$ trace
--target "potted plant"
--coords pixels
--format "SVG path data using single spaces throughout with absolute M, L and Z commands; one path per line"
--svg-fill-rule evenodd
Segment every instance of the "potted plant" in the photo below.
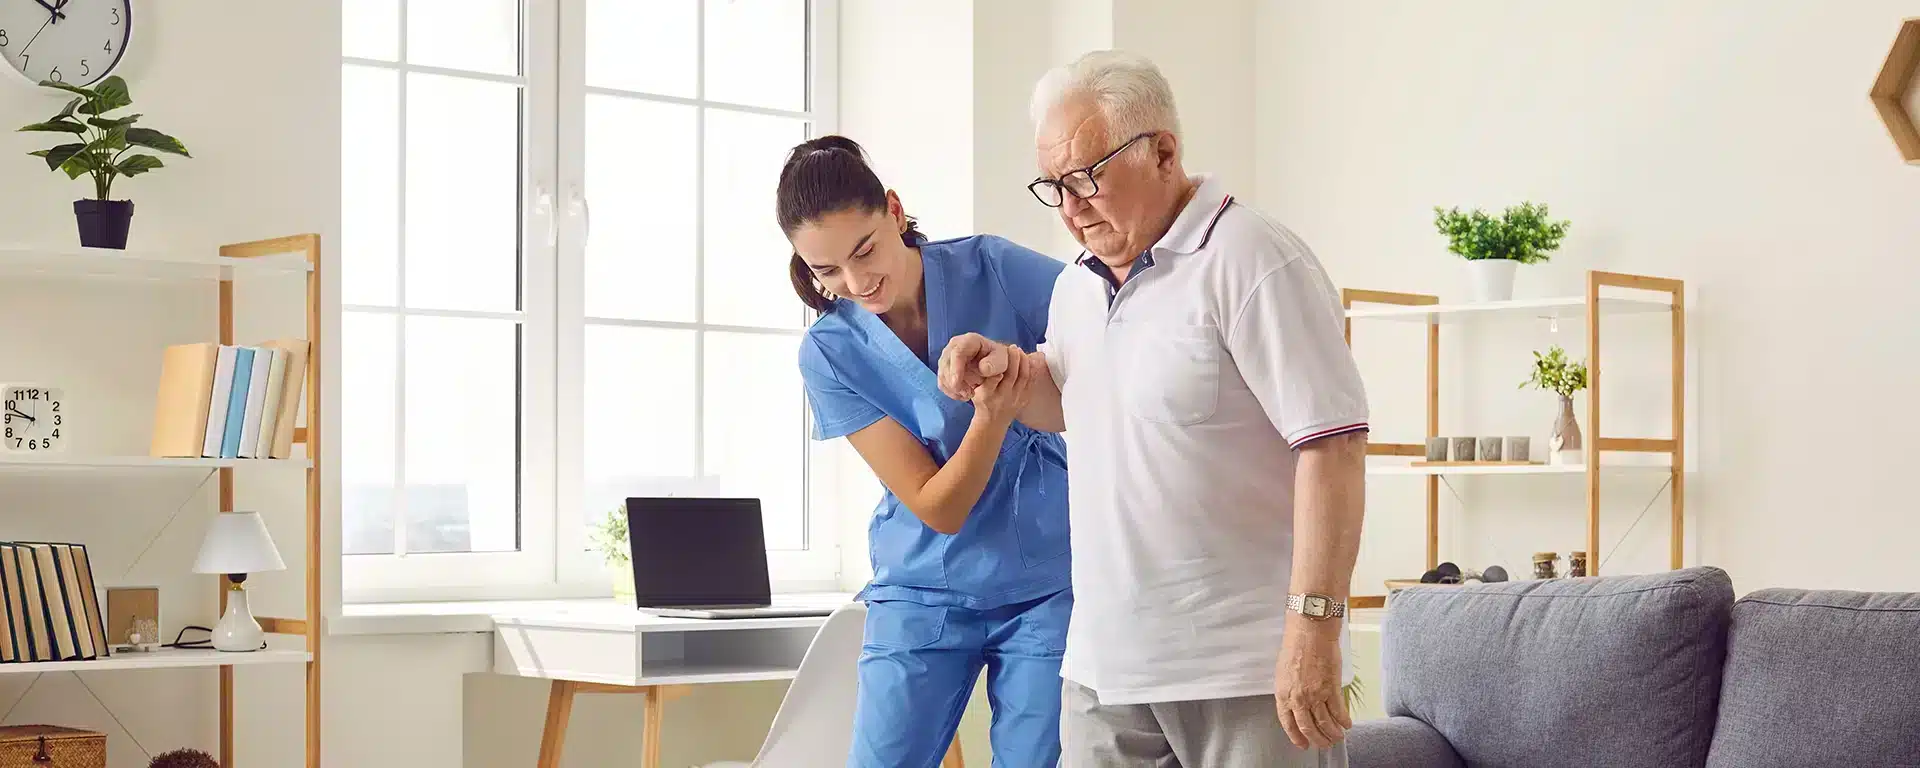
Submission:
M 602 555 L 607 566 L 615 597 L 633 598 L 635 591 L 628 534 L 628 521 L 624 505 L 610 511 L 593 529 L 590 534 L 595 546 Z
M 1514 276 L 1518 265 L 1546 262 L 1550 252 L 1558 248 L 1570 225 L 1567 221 L 1550 221 L 1547 206 L 1525 202 L 1505 209 L 1498 219 L 1478 209 L 1463 214 L 1458 208 L 1434 208 L 1436 228 L 1449 239 L 1448 250 L 1467 260 L 1471 301 L 1502 301 L 1511 299 Z
M 114 200 L 110 197 L 116 177 L 132 177 L 163 167 L 161 160 L 151 154 L 131 153 L 138 147 L 190 158 L 181 141 L 153 129 L 134 127 L 141 114 L 112 117 L 108 113 L 133 104 L 127 86 L 120 76 L 110 76 L 91 89 L 57 81 L 42 81 L 40 85 L 76 95 L 49 120 L 24 126 L 19 131 L 64 133 L 79 140 L 30 153 L 45 160 L 49 169 L 65 172 L 71 180 L 87 174 L 94 184 L 94 197 L 73 202 L 82 247 L 125 249 L 133 210 L 131 200 Z
M 1554 464 L 1581 464 L 1584 458 L 1581 435 L 1573 409 L 1572 394 L 1587 388 L 1588 372 L 1584 362 L 1569 362 L 1562 347 L 1555 345 L 1545 354 L 1534 351 L 1535 361 L 1530 377 L 1521 384 L 1522 388 L 1531 386 L 1555 392 L 1559 400 L 1558 414 L 1550 438 L 1550 455 Z

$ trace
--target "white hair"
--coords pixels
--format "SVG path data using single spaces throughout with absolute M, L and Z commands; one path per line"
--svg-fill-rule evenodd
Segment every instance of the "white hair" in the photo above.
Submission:
M 1179 132 L 1178 118 L 1171 86 L 1154 63 L 1143 55 L 1117 50 L 1103 50 L 1086 53 L 1069 64 L 1049 70 L 1036 84 L 1030 103 L 1030 116 L 1037 129 L 1051 110 L 1071 98 L 1082 96 L 1091 97 L 1107 121 L 1110 141 L 1121 141 L 1149 131 Z

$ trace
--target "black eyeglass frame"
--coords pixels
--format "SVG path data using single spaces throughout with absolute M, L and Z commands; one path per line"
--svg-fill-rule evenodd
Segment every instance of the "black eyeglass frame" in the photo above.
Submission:
M 1087 167 L 1067 172 L 1058 179 L 1037 178 L 1026 187 L 1041 204 L 1051 208 L 1057 208 L 1064 204 L 1066 195 L 1070 194 L 1079 199 L 1084 200 L 1100 193 L 1096 174 L 1109 162 L 1141 139 L 1157 136 L 1161 131 L 1147 131 L 1134 136 L 1099 160 Z M 1085 195 L 1081 195 L 1065 184 L 1064 180 L 1083 174 L 1091 191 Z M 1057 198 L 1056 202 L 1051 202 L 1042 194 L 1041 189 L 1052 187 Z

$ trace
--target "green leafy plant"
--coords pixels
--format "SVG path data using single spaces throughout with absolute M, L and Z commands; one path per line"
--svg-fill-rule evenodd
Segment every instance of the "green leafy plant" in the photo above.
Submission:
M 1588 383 L 1588 371 L 1584 362 L 1570 362 L 1563 349 L 1555 344 L 1544 355 L 1538 351 L 1534 352 L 1535 360 L 1531 375 L 1520 386 L 1524 388 L 1530 386 L 1552 391 L 1569 398 L 1576 392 L 1585 389 Z
M 1456 208 L 1443 209 L 1435 206 L 1435 224 L 1439 232 L 1447 236 L 1450 251 L 1468 260 L 1506 259 L 1525 264 L 1549 261 L 1549 253 L 1557 248 L 1569 229 L 1570 222 L 1549 220 L 1547 206 L 1527 202 L 1506 208 L 1498 219 L 1478 209 L 1465 213 Z
M 624 565 L 630 558 L 628 522 L 624 507 L 617 507 L 612 510 L 598 523 L 594 527 L 590 534 L 596 548 L 603 556 L 608 564 L 616 566 Z
M 61 111 L 48 120 L 19 128 L 20 132 L 45 132 L 69 134 L 82 140 L 29 153 L 45 160 L 50 170 L 64 171 L 72 180 L 88 174 L 93 181 L 96 199 L 108 201 L 115 178 L 137 176 L 163 167 L 162 161 L 153 155 L 141 153 L 130 154 L 136 147 L 187 157 L 192 157 L 180 141 L 157 130 L 134 127 L 141 114 L 109 118 L 108 113 L 133 104 L 124 79 L 111 75 L 94 88 L 53 81 L 41 81 L 40 86 L 76 94 Z
M 1356 675 L 1353 681 L 1342 687 L 1343 698 L 1350 715 L 1355 710 L 1357 702 L 1364 698 L 1364 688 L 1361 678 Z

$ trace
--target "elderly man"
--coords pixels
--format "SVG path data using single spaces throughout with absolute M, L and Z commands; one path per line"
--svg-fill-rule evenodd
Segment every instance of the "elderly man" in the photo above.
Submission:
M 1086 249 L 1054 286 L 1046 344 L 1032 356 L 977 335 L 958 337 L 942 352 L 939 381 L 948 395 L 965 399 L 982 380 L 1019 365 L 1048 368 L 1021 419 L 1037 429 L 1064 431 L 1067 441 L 1075 601 L 1063 671 L 1063 766 L 1279 767 L 1345 765 L 1344 732 L 1352 725 L 1341 690 L 1350 677 L 1344 615 L 1363 516 L 1366 396 L 1342 332 L 1336 292 L 1309 247 L 1290 232 L 1233 197 L 1219 180 L 1183 170 L 1180 129 L 1169 85 L 1150 61 L 1121 52 L 1096 52 L 1048 74 L 1037 86 L 1033 104 L 1041 177 L 1029 187 Z

